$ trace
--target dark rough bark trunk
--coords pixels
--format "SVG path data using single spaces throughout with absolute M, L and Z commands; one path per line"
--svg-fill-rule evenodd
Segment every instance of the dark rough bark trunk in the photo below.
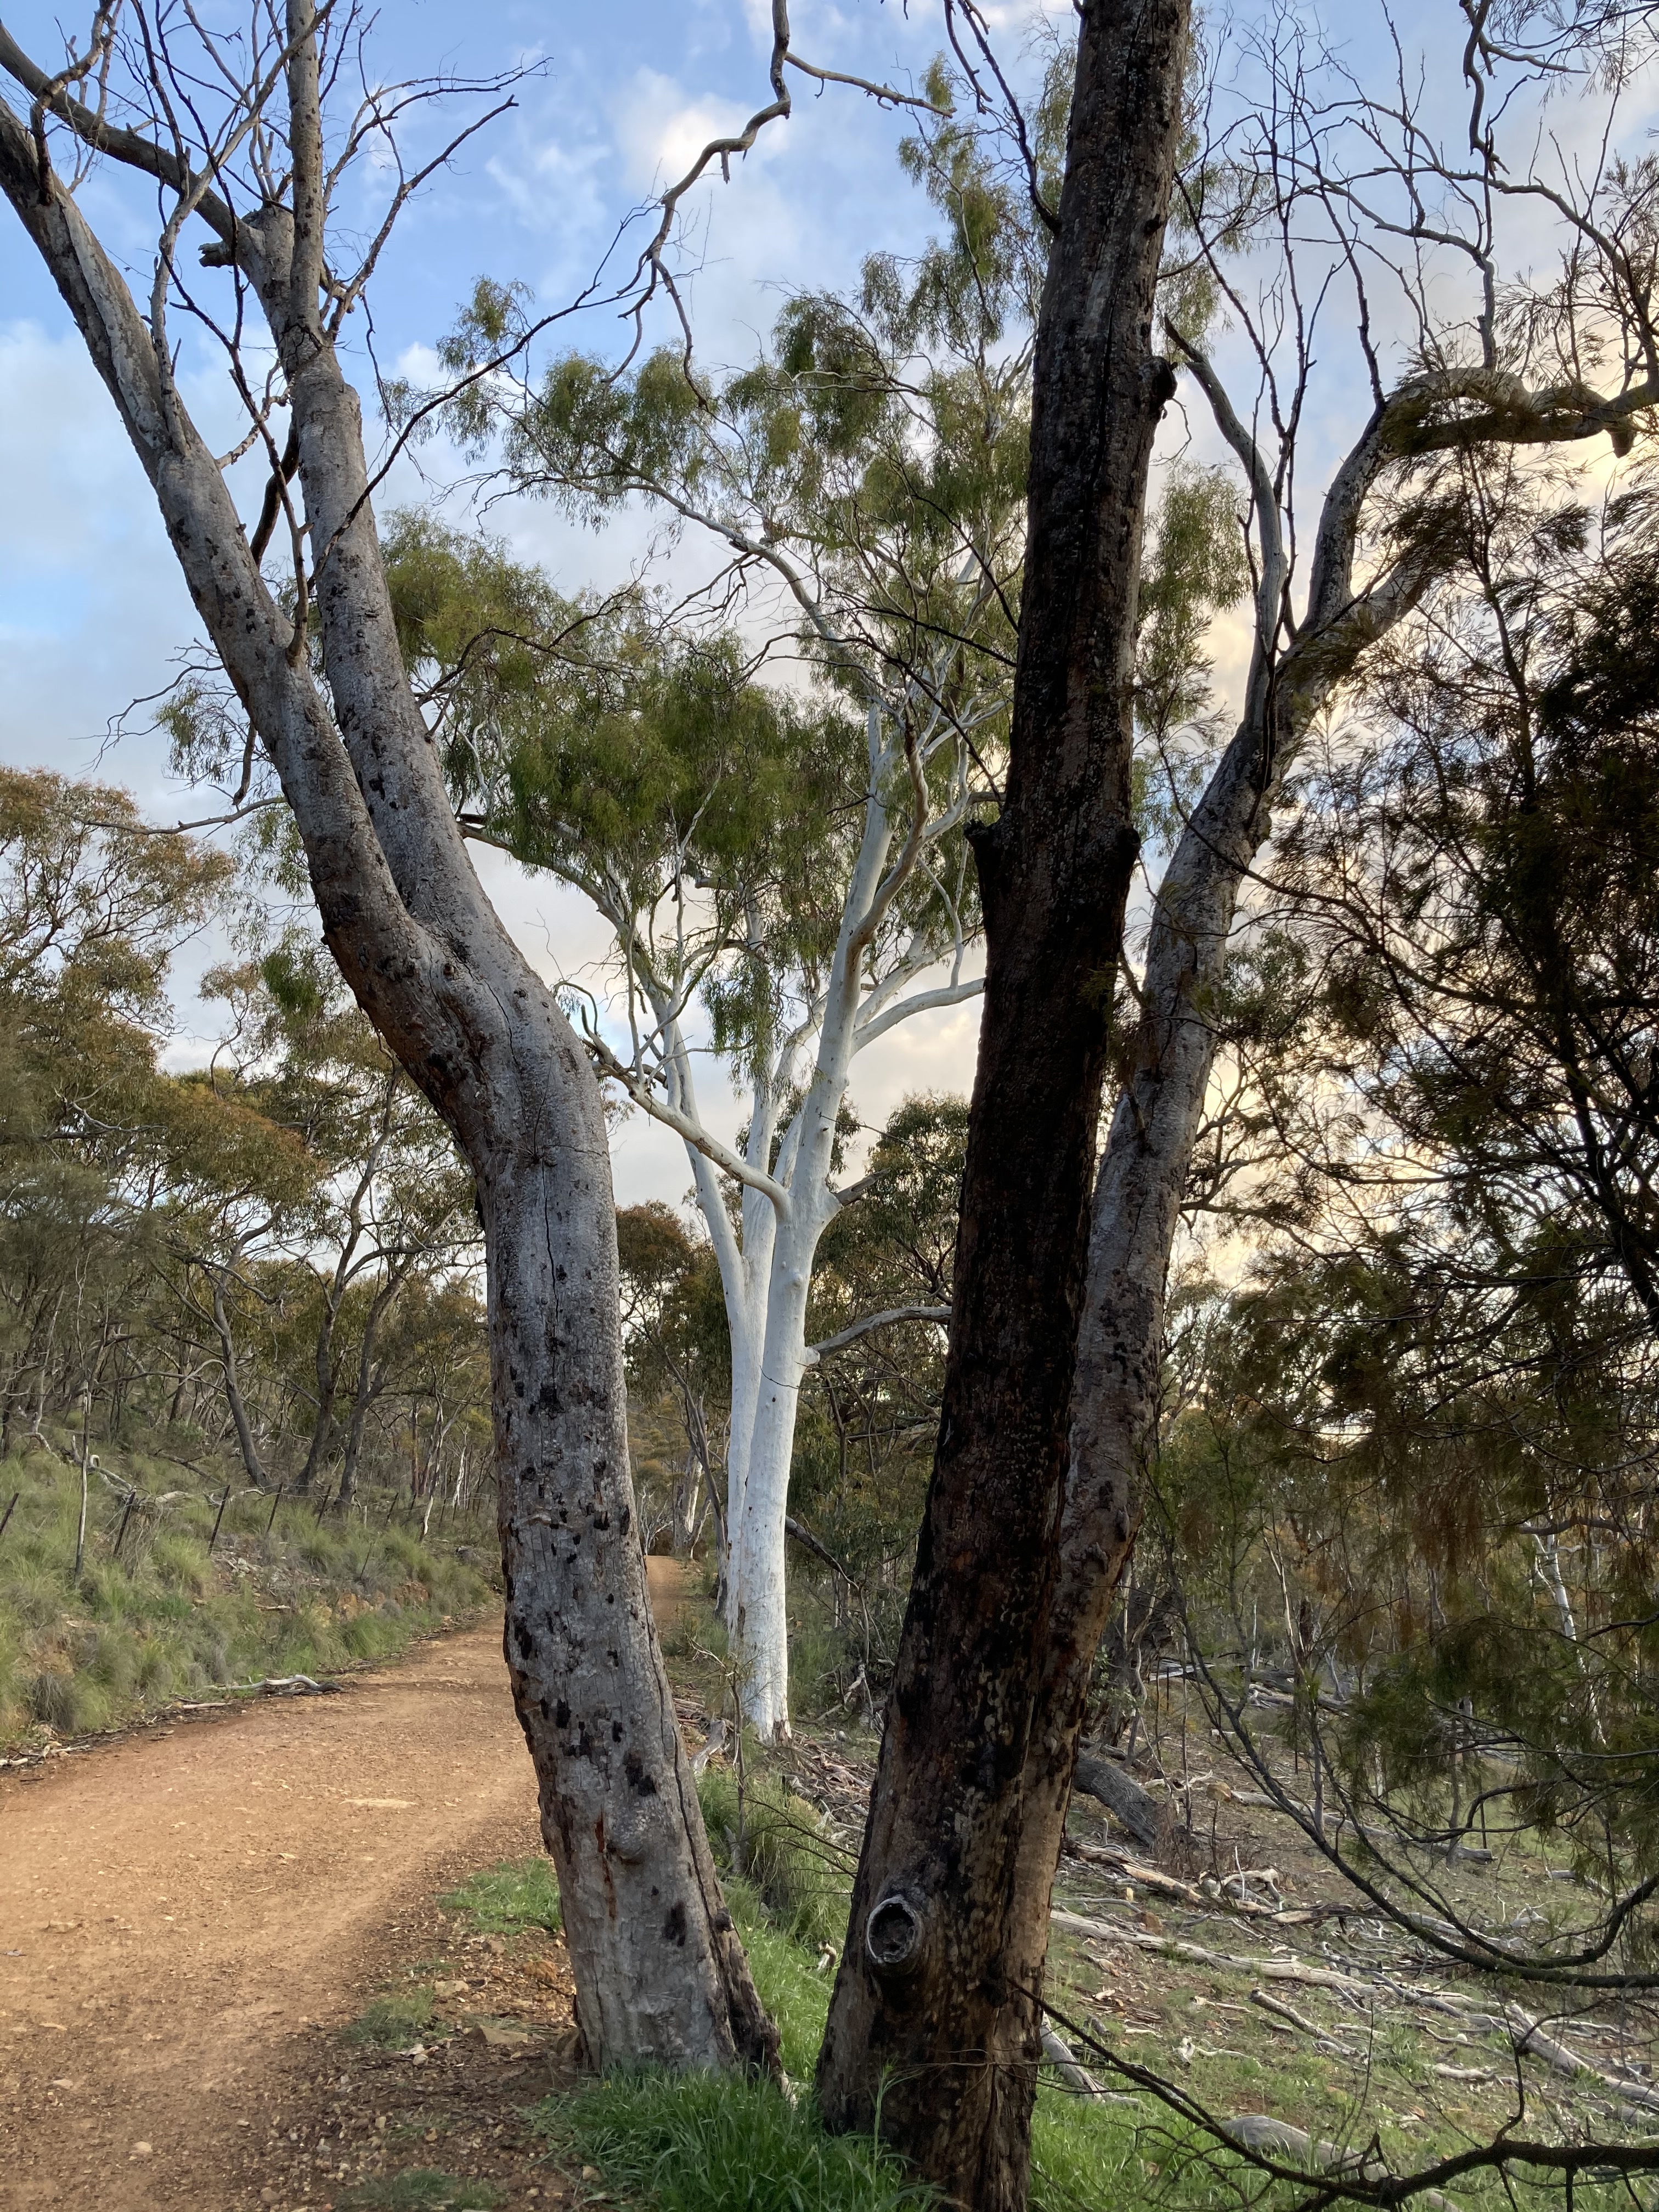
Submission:
M 817 2082 L 832 2126 L 880 2128 L 952 2201 L 994 2212 L 1024 2204 L 1040 2030 L 1035 2004 L 1010 2004 L 1003 1980 L 1004 1929 L 1018 1869 L 1021 1785 L 1047 1632 L 1107 1026 L 1135 842 L 1130 819 L 1131 672 L 1146 485 L 1154 430 L 1173 381 L 1151 343 L 1153 295 L 1173 165 L 1186 47 L 1186 0 L 1090 5 L 1081 24 L 1066 178 L 1036 343 L 1026 564 L 1006 800 L 997 824 L 975 840 L 986 922 L 987 977 L 956 1263 L 956 1294 L 939 1436 L 878 1778 Z
M 315 19 L 309 0 L 288 0 L 290 204 L 231 216 L 208 191 L 197 205 L 258 294 L 288 381 L 329 686 L 325 697 L 262 577 L 218 468 L 174 388 L 164 331 L 151 332 L 75 202 L 40 172 L 27 125 L 0 101 L 0 183 L 71 311 L 149 477 L 198 611 L 270 753 L 299 825 L 326 939 L 352 990 L 402 1065 L 447 1121 L 476 1176 L 486 1237 L 496 1463 L 514 1692 L 540 1783 L 543 1831 L 557 1865 L 581 2025 L 596 2062 L 704 2066 L 775 2061 L 776 2039 L 759 2005 L 710 1863 L 647 1602 L 627 1457 L 614 1210 L 602 1100 L 578 1039 L 483 896 L 449 805 L 438 761 L 401 665 L 370 503 L 359 412 L 320 315 L 325 180 Z

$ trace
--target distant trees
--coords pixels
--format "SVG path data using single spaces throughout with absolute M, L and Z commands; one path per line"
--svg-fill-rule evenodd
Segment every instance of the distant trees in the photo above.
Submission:
M 1655 1419 L 1651 1254 L 1659 945 L 1652 854 L 1659 829 L 1659 669 L 1652 641 L 1654 500 L 1645 468 L 1598 500 L 1498 456 L 1470 464 L 1449 521 L 1456 558 L 1377 668 L 1369 712 L 1335 730 L 1298 779 L 1277 866 L 1297 947 L 1296 1051 L 1308 1076 L 1252 1282 L 1216 1300 L 1200 1394 L 1169 1437 L 1157 1490 L 1222 1718 L 1248 1747 L 1256 1732 L 1236 1651 L 1258 1641 L 1238 1620 L 1241 1596 L 1267 1620 L 1292 1681 L 1298 1740 L 1319 1759 L 1331 1849 L 1386 1911 L 1462 1959 L 1577 1990 L 1653 1984 L 1656 1967 L 1653 1742 Z M 1498 1936 L 1448 1895 L 1435 1866 L 1531 1826 L 1555 1837 L 1598 1887 L 1561 1932 Z M 1342 1819 L 1364 1824 L 1368 1849 L 1357 1859 Z
M 665 1518 L 675 1553 L 686 1555 L 696 1547 L 712 1514 L 723 1576 L 728 1554 L 724 1445 L 731 1417 L 730 1348 L 717 1265 L 709 1243 L 692 1237 L 670 1207 L 654 1201 L 619 1212 L 617 1227 L 623 1288 L 623 1322 L 630 1385 L 646 1406 L 672 1404 L 678 1465 L 668 1484 Z M 643 1534 L 648 1547 L 662 1525 L 663 1502 L 641 1467 L 638 1425 L 632 1432 Z
M 88 1399 L 122 1404 L 143 1371 L 135 1310 L 154 1304 L 149 1287 L 164 1255 L 158 1214 L 180 1170 L 192 1180 L 216 1176 L 240 1136 L 249 1139 L 243 1167 L 292 1183 L 299 1164 L 277 1132 L 227 1127 L 208 1100 L 168 1080 L 156 1066 L 156 1037 L 172 953 L 219 905 L 229 869 L 222 855 L 150 836 L 125 795 L 40 773 L 0 772 L 0 1298 L 3 1298 L 3 1441 L 8 1449 L 53 1419 L 77 1416 Z M 179 1347 L 180 1383 L 191 1355 Z
M 173 955 L 206 927 L 229 921 L 230 858 L 188 837 L 157 836 L 118 789 L 40 773 L 0 772 L 0 1005 L 5 1014 L 0 1139 L 0 1299 L 4 1301 L 4 1449 L 75 1426 L 112 1440 L 143 1427 L 198 1452 L 227 1438 L 258 1487 L 302 1490 L 316 1477 L 348 1504 L 366 1450 L 377 1474 L 429 1490 L 449 1466 L 441 1447 L 419 1462 L 403 1450 L 434 1402 L 448 1407 L 444 1443 L 488 1403 L 477 1353 L 483 1311 L 472 1285 L 471 1188 L 441 1126 L 386 1066 L 367 1029 L 297 937 L 244 967 L 209 976 L 208 990 L 226 1005 L 232 1032 L 204 1071 L 171 1074 L 159 1062 L 172 1016 L 167 994 Z M 317 1376 L 325 1363 L 342 1418 L 321 1424 Z M 392 1329 L 401 1300 L 424 1306 L 422 1325 Z M 343 1226 L 343 1258 L 324 1256 Z

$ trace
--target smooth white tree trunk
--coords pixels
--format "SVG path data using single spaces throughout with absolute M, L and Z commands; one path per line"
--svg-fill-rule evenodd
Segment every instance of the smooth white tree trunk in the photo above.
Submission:
M 882 878 L 894 841 L 891 819 L 882 787 L 890 764 L 873 740 L 863 839 L 845 898 L 837 945 L 817 1025 L 812 1074 L 806 1097 L 781 1136 L 775 1163 L 769 1159 L 777 1114 L 790 1089 L 799 1039 L 783 1039 L 754 1078 L 744 1165 L 771 1181 L 772 1192 L 750 1185 L 743 1192 L 740 1235 L 733 1229 L 715 1165 L 690 1134 L 685 1139 L 698 1197 L 720 1271 L 731 1343 L 732 1412 L 727 1460 L 727 1625 L 731 1660 L 744 1717 L 766 1741 L 788 1733 L 788 1630 L 786 1600 L 786 1517 L 800 1385 L 807 1367 L 806 1315 L 817 1246 L 840 1204 L 830 1185 L 838 1121 L 854 1056 L 865 1037 L 860 1018 L 877 1012 L 877 994 L 864 994 L 862 978 L 866 953 L 888 890 Z M 665 1035 L 668 1102 L 682 1116 L 698 1120 L 689 1053 L 675 1018 L 665 1004 L 657 1009 Z

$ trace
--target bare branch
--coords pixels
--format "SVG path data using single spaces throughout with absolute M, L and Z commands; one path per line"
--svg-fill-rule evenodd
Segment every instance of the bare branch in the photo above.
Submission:
M 940 1305 L 913 1305 L 886 1310 L 865 1317 L 817 1345 L 806 1347 L 804 1357 L 809 1365 L 844 1348 L 877 1328 L 908 1322 L 925 1322 L 948 1328 L 952 1309 Z

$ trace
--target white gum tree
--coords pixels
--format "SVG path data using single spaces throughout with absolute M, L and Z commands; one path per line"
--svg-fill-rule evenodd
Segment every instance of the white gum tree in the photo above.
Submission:
M 958 854 L 937 866 L 935 856 L 961 825 L 968 793 L 959 738 L 944 716 L 927 712 L 919 730 L 904 708 L 872 702 L 865 715 L 865 783 L 860 833 L 843 883 L 829 965 L 803 960 L 793 974 L 780 974 L 761 933 L 733 947 L 738 963 L 753 967 L 757 1016 L 733 1054 L 747 1079 L 750 1117 L 740 1146 L 722 1142 L 703 1115 L 696 1092 L 678 940 L 664 972 L 647 956 L 630 962 L 630 981 L 649 1012 L 628 1061 L 594 1041 L 600 1063 L 641 1107 L 684 1138 L 698 1198 L 721 1273 L 732 1346 L 732 1413 L 727 1461 L 727 1620 L 745 1717 L 764 1735 L 787 1734 L 788 1705 L 784 1528 L 800 1383 L 811 1358 L 805 1326 L 814 1259 L 825 1227 L 853 1194 L 835 1188 L 848 1087 L 856 1054 L 902 1022 L 973 995 L 979 981 L 963 972 L 969 940 L 961 916 L 966 891 Z M 927 771 L 942 764 L 944 791 L 935 799 Z M 741 1194 L 730 1206 L 723 1177 Z M 927 979 L 944 963 L 944 980 Z
M 563 637 L 574 618 L 527 578 L 421 526 L 406 526 L 388 550 L 416 665 L 426 660 L 466 829 L 580 889 L 611 927 L 628 1014 L 628 1047 L 614 1049 L 585 1007 L 587 1044 L 597 1064 L 637 1105 L 681 1137 L 721 1277 L 732 1350 L 732 1409 L 726 1468 L 726 1614 L 746 1718 L 769 1736 L 787 1730 L 785 1518 L 800 1381 L 814 1356 L 805 1329 L 814 1259 L 825 1228 L 862 1186 L 841 1184 L 852 1069 L 858 1054 L 906 1021 L 974 996 L 976 918 L 963 826 L 980 785 L 973 759 L 1003 711 L 1000 685 L 976 695 L 959 675 L 966 657 L 954 642 L 880 690 L 835 636 L 861 714 L 826 687 L 809 704 L 753 683 L 729 639 L 675 645 L 641 635 L 637 609 L 593 615 L 579 659 L 557 655 L 514 673 L 499 653 L 451 682 L 470 641 L 492 623 Z M 723 1135 L 700 1093 L 702 1030 L 748 1109 L 745 1126 Z M 958 620 L 982 619 L 988 595 L 957 562 Z
M 854 1060 L 900 1024 L 976 995 L 977 896 L 964 832 L 981 802 L 996 802 L 1017 617 L 1033 304 L 1043 264 L 1014 191 L 999 185 L 947 122 L 905 149 L 947 226 L 917 264 L 871 259 L 854 300 L 804 295 L 787 305 L 766 357 L 719 385 L 693 385 L 680 355 L 659 354 L 625 377 L 573 355 L 511 393 L 478 383 L 450 416 L 467 436 L 503 440 L 507 481 L 593 518 L 635 501 L 721 549 L 718 572 L 700 599 L 705 619 L 774 630 L 745 667 L 732 634 L 641 644 L 641 611 L 594 612 L 582 668 L 532 680 L 511 709 L 456 694 L 455 781 L 468 828 L 582 889 L 612 927 L 629 1012 L 628 1048 L 612 1049 L 589 1018 L 589 1050 L 637 1106 L 682 1137 L 722 1278 L 732 1345 L 726 1613 L 745 1717 L 768 1736 L 788 1729 L 785 1522 L 813 1261 L 825 1227 L 859 1188 L 837 1188 Z M 521 302 L 486 286 L 447 350 L 458 374 L 514 343 Z M 749 1109 L 745 1127 L 723 1137 L 700 1096 L 696 1066 L 702 1024 Z M 754 676 L 781 645 L 805 681 L 769 691 Z M 570 638 L 580 617 L 549 603 L 536 618 L 543 636 Z M 629 627 L 642 675 L 618 677 Z M 449 619 L 451 655 L 464 654 L 469 623 Z

